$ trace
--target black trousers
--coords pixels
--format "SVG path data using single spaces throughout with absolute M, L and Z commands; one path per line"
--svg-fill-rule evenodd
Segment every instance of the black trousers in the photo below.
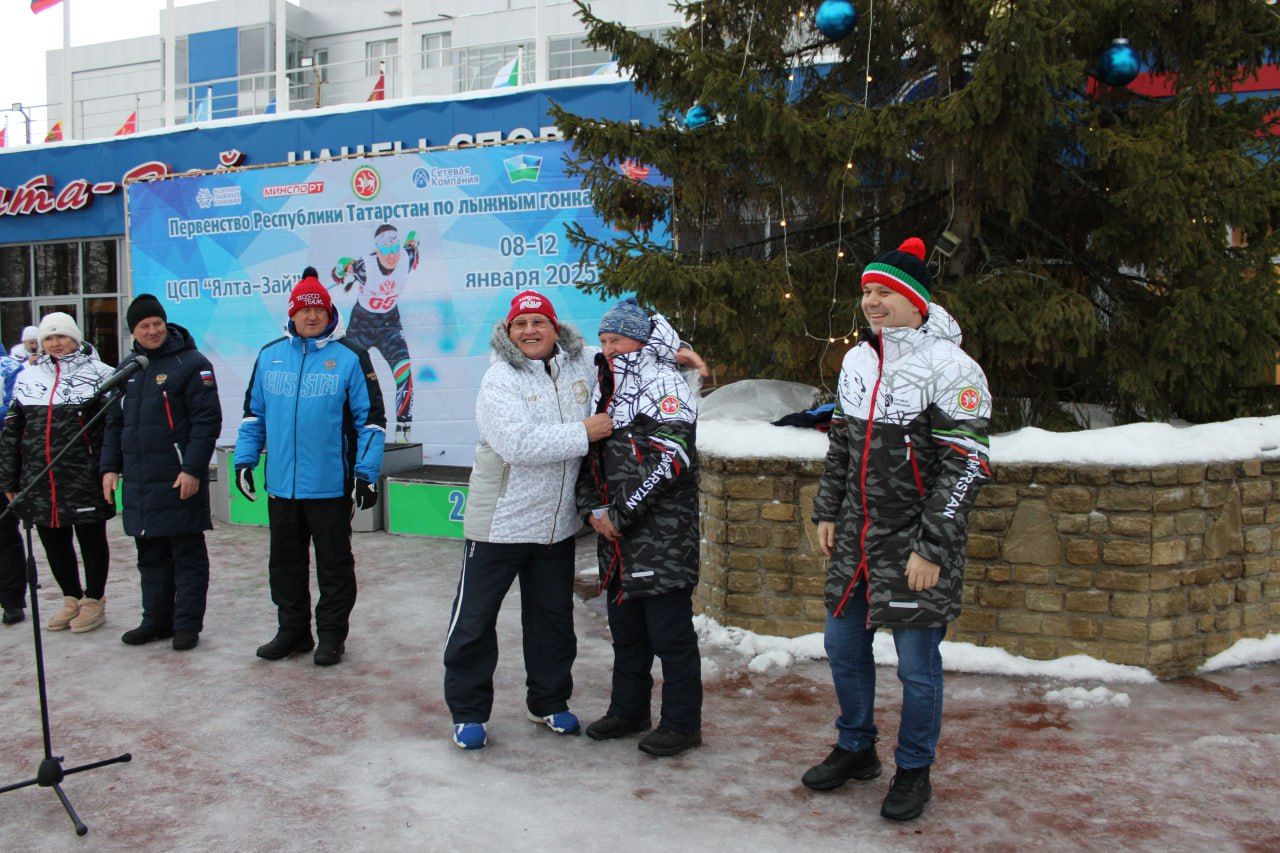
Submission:
M 608 616 L 614 654 L 611 701 L 608 714 L 629 719 L 649 719 L 653 681 L 651 671 L 655 655 L 661 660 L 663 678 L 660 726 L 684 734 L 699 732 L 702 701 L 701 665 L 696 633 L 692 624 L 692 585 L 655 596 L 632 599 L 617 604 L 616 579 L 608 596 Z
M 540 717 L 567 710 L 573 686 L 571 671 L 577 653 L 573 619 L 574 541 L 572 537 L 552 545 L 489 543 L 466 540 L 464 558 L 444 651 L 444 692 L 454 723 L 488 722 L 493 702 L 493 677 L 498 659 L 496 624 L 501 604 L 516 577 L 520 580 L 522 627 L 528 710 Z
M 316 631 L 322 637 L 341 643 L 348 635 L 350 614 L 356 601 L 357 589 L 351 545 L 351 499 L 347 497 L 298 500 L 268 497 L 270 540 L 269 579 L 273 603 L 278 607 L 278 625 L 282 632 L 300 636 L 311 633 L 311 611 L 309 569 L 310 548 L 314 542 L 317 581 L 320 594 L 315 610 Z
M 58 527 L 36 526 L 50 569 L 64 597 L 103 599 L 109 568 L 109 549 L 106 533 L 106 521 L 101 521 Z M 81 585 L 76 554 L 72 543 L 73 533 L 79 545 L 84 564 L 85 582 Z
M 19 519 L 16 511 L 0 521 L 0 609 L 21 609 L 25 607 L 27 582 L 25 550 L 19 530 Z M 9 507 L 9 500 L 0 492 L 0 513 Z
M 142 626 L 163 630 L 202 631 L 209 579 L 209 561 L 203 532 L 189 535 L 165 537 L 136 537 L 142 602 Z

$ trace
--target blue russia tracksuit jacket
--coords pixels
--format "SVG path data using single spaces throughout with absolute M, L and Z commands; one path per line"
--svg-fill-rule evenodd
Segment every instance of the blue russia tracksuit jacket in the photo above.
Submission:
M 321 336 L 309 339 L 298 337 L 291 321 L 286 336 L 266 344 L 258 355 L 245 399 L 244 418 L 240 427 L 235 452 L 236 466 L 256 465 L 261 451 L 267 451 L 265 489 L 272 497 L 292 499 L 336 498 L 350 494 L 354 476 L 376 483 L 380 471 L 385 441 L 385 417 L 381 392 L 367 351 L 343 338 L 344 329 L 335 309 L 335 319 Z

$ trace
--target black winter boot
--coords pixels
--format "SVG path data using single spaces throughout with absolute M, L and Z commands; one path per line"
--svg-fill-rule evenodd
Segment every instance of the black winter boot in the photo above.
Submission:
M 174 635 L 171 630 L 163 630 L 144 625 L 140 626 L 124 633 L 121 637 L 122 642 L 129 645 L 142 645 L 158 639 L 166 639 Z
M 929 766 L 919 768 L 909 769 L 899 768 L 894 775 L 889 792 L 882 803 L 881 815 L 886 818 L 898 821 L 909 821 L 921 816 L 925 805 L 931 798 L 931 787 L 929 777 Z
M 638 745 L 639 750 L 654 756 L 665 757 L 674 756 L 690 748 L 701 745 L 701 738 L 699 733 L 687 734 L 677 732 L 659 726 L 643 738 Z
M 610 715 L 606 715 L 592 723 L 586 729 L 586 735 L 595 740 L 608 740 L 620 738 L 630 734 L 646 731 L 651 727 L 651 720 L 647 718 L 639 720 Z
M 873 779 L 881 775 L 882 767 L 874 746 L 858 751 L 845 750 L 837 745 L 821 763 L 810 768 L 802 777 L 802 783 L 811 790 L 823 791 L 835 789 L 851 779 L 862 781 Z
M 195 631 L 181 630 L 176 630 L 173 635 L 172 646 L 173 650 L 183 651 L 193 649 L 199 644 L 199 633 Z
M 258 657 L 269 660 L 279 660 L 295 653 L 303 653 L 312 649 L 315 644 L 311 634 L 297 635 L 280 631 L 272 640 L 258 648 L 256 653 Z
M 331 666 L 340 663 L 345 650 L 345 646 L 343 641 L 321 636 L 319 640 L 313 659 L 316 666 Z
M 25 608 L 20 606 L 18 607 L 7 607 L 3 609 L 2 621 L 4 625 L 11 625 L 21 623 L 25 618 Z

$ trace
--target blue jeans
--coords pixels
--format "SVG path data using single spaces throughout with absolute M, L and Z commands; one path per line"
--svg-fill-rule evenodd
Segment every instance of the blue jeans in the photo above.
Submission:
M 844 614 L 839 619 L 827 614 L 824 642 L 841 711 L 836 721 L 839 747 L 851 751 L 859 751 L 872 747 L 877 739 L 874 712 L 876 674 L 872 651 L 873 630 L 866 627 L 868 609 L 865 580 L 852 591 Z M 946 627 L 894 628 L 893 636 L 898 655 L 898 677 L 903 686 L 903 703 L 895 762 L 900 769 L 915 769 L 933 764 L 940 732 L 943 701 L 943 674 L 939 647 Z

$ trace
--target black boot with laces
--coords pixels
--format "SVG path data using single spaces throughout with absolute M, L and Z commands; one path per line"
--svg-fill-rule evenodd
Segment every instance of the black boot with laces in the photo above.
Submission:
M 929 766 L 919 768 L 909 769 L 899 768 L 893 778 L 890 789 L 882 804 L 881 815 L 886 818 L 898 821 L 909 821 L 921 816 L 925 805 L 931 798 L 931 787 L 929 779 Z

